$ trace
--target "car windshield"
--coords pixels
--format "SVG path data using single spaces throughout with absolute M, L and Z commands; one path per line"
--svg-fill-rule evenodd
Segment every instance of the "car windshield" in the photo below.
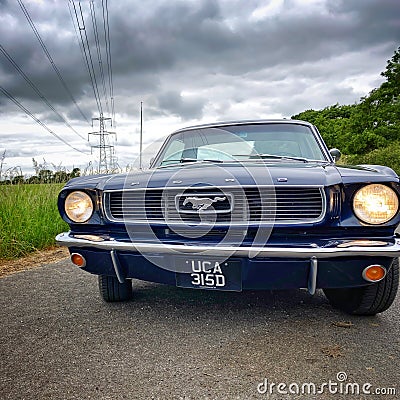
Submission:
M 310 160 L 317 161 L 328 161 L 312 130 L 306 125 L 287 123 L 267 123 L 263 124 L 238 125 L 218 127 L 207 127 L 182 131 L 172 135 L 162 150 L 156 166 L 163 166 L 189 162 L 214 162 L 281 161 L 306 162 Z

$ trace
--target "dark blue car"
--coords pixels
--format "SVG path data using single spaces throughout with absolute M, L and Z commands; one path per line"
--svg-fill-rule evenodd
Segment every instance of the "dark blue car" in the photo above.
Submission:
M 98 275 L 100 292 L 105 301 L 129 300 L 132 295 L 132 278 L 189 288 L 236 291 L 249 290 L 307 288 L 312 295 L 321 287 L 332 305 L 352 314 L 371 315 L 384 311 L 392 304 L 397 292 L 399 277 L 400 238 L 396 237 L 395 230 L 400 221 L 399 205 L 400 191 L 399 178 L 392 169 L 382 166 L 363 166 L 349 167 L 335 165 L 341 153 L 336 149 L 328 151 L 316 127 L 306 122 L 289 120 L 266 120 L 220 123 L 191 127 L 177 131 L 168 137 L 148 170 L 128 174 L 89 176 L 72 179 L 60 192 L 58 205 L 59 211 L 72 230 L 57 236 L 58 243 L 69 247 L 72 262 L 83 270 Z

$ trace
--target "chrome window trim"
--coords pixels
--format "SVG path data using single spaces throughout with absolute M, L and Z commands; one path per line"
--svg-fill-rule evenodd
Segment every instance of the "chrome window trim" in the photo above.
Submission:
M 306 121 L 294 120 L 272 120 L 255 120 L 233 121 L 224 122 L 207 124 L 192 126 L 180 129 L 169 134 L 164 141 L 163 144 L 155 156 L 153 161 L 150 166 L 150 168 L 157 168 L 161 166 L 160 161 L 161 155 L 168 144 L 174 135 L 179 133 L 201 129 L 216 128 L 223 128 L 231 126 L 254 125 L 281 124 L 300 125 L 308 127 L 310 129 L 318 143 L 319 147 L 326 158 L 326 160 L 318 160 L 333 163 L 333 159 L 329 152 L 329 150 L 323 140 L 321 135 L 316 126 Z M 178 163 L 173 165 L 179 165 Z

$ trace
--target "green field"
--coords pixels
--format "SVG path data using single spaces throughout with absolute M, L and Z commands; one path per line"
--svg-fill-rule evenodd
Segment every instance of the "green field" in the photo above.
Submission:
M 13 259 L 27 254 L 33 251 L 43 249 L 55 245 L 55 235 L 63 231 L 68 230 L 68 225 L 63 221 L 59 215 L 57 207 L 57 196 L 63 184 L 23 184 L 19 185 L 0 185 L 0 259 Z

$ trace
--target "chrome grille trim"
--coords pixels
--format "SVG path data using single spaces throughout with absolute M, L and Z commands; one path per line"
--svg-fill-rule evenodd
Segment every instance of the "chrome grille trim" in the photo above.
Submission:
M 103 200 L 104 210 L 107 219 L 113 222 L 131 222 L 142 224 L 152 223 L 181 225 L 198 224 L 199 220 L 195 218 L 197 214 L 185 214 L 177 212 L 175 197 L 186 191 L 190 191 L 186 195 L 194 193 L 226 193 L 232 196 L 234 203 L 234 210 L 230 213 L 217 213 L 212 215 L 218 218 L 209 224 L 214 226 L 262 224 L 285 224 L 292 225 L 308 223 L 318 223 L 324 219 L 326 212 L 326 196 L 323 186 L 288 186 L 224 186 L 219 188 L 213 187 L 172 187 L 160 189 L 154 188 L 143 189 L 139 188 L 120 190 L 104 190 Z M 271 194 L 275 189 L 275 198 L 271 202 Z M 276 212 L 275 219 L 270 218 Z M 147 197 L 143 202 L 143 196 Z M 122 212 L 122 203 L 124 208 Z

